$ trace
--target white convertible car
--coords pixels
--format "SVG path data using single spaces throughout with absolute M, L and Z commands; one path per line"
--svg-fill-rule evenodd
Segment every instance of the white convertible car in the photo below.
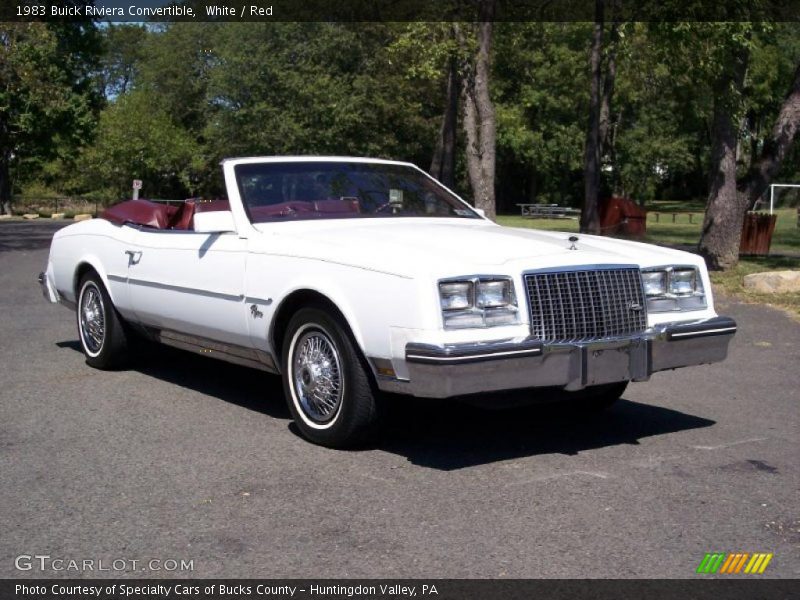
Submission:
M 629 241 L 498 226 L 413 164 L 382 160 L 334 157 L 238 158 L 223 161 L 227 200 L 188 200 L 177 208 L 137 199 L 108 208 L 102 218 L 70 225 L 54 235 L 46 271 L 38 276 L 46 298 L 76 310 L 79 338 L 89 366 L 105 369 L 123 365 L 136 334 L 213 357 L 281 374 L 288 404 L 301 433 L 314 442 L 335 447 L 354 445 L 374 433 L 382 411 L 381 391 L 438 398 L 529 388 L 561 389 L 601 406 L 616 401 L 629 381 L 646 381 L 654 372 L 724 360 L 736 327 L 734 320 L 715 314 L 710 283 L 703 261 L 697 255 Z

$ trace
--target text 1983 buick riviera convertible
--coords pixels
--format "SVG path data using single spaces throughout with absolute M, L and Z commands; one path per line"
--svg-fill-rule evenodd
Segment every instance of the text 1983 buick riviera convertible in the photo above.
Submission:
M 235 158 L 222 162 L 228 200 L 189 200 L 176 208 L 137 199 L 113 206 L 99 219 L 73 224 L 55 233 L 41 285 L 46 298 L 76 310 L 79 338 L 89 366 L 106 369 L 121 365 L 128 354 L 131 336 L 141 334 L 169 345 L 281 374 L 288 405 L 302 434 L 316 443 L 337 447 L 355 444 L 374 432 L 381 412 L 381 391 L 435 398 L 527 388 L 560 388 L 607 405 L 621 395 L 627 382 L 647 380 L 654 372 L 723 360 L 736 329 L 734 320 L 715 314 L 707 271 L 701 259 L 693 254 L 628 241 L 497 226 L 413 164 L 383 160 L 330 157 Z

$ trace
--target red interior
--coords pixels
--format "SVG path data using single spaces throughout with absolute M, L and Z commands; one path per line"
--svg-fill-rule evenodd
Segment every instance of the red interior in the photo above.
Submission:
M 354 198 L 348 199 L 329 198 L 329 199 L 312 201 L 292 201 L 275 204 L 256 206 L 250 207 L 250 213 L 253 220 L 257 222 L 275 217 L 314 218 L 329 214 L 356 214 L 360 212 L 359 200 Z
M 114 205 L 105 210 L 100 217 L 120 225 L 128 223 L 164 230 L 193 230 L 193 218 L 195 213 L 231 210 L 229 201 L 220 199 L 214 200 L 188 199 L 178 206 L 173 206 L 141 199 L 124 201 Z M 312 201 L 293 201 L 270 205 L 255 206 L 250 209 L 254 221 L 268 220 L 274 217 L 288 216 L 304 218 L 314 218 L 329 214 L 356 214 L 360 212 L 359 200 L 354 198 L 348 199 L 331 198 L 331 199 Z
M 205 201 L 198 199 L 188 199 L 178 206 L 173 206 L 141 199 L 124 201 L 110 207 L 103 212 L 100 217 L 120 225 L 127 223 L 149 227 L 162 230 L 193 230 L 193 217 L 196 212 L 205 212 L 231 210 L 228 200 L 215 200 Z
M 359 200 L 356 198 L 351 198 L 349 199 L 335 199 L 319 200 L 314 202 L 314 208 L 317 212 L 326 213 L 359 213 L 360 209 Z
M 195 200 L 189 199 L 180 205 L 168 224 L 168 229 L 188 230 L 193 228 L 193 217 L 196 206 Z
M 160 229 L 168 228 L 171 220 L 180 209 L 164 204 L 152 202 L 145 200 L 128 200 L 112 206 L 106 209 L 100 217 L 117 224 L 132 223 Z

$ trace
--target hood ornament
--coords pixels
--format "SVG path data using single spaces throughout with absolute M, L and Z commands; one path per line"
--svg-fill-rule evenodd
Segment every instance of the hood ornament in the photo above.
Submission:
M 575 243 L 579 241 L 579 237 L 574 235 L 573 235 L 568 238 L 568 240 L 571 244 L 568 249 L 571 250 L 578 250 L 578 249 Z

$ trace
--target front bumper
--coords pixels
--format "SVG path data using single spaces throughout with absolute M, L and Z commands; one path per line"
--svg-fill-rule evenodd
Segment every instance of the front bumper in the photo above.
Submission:
M 558 387 L 572 391 L 595 385 L 624 381 L 645 381 L 655 372 L 689 366 L 719 362 L 726 358 L 729 343 L 736 331 L 736 321 L 727 317 L 716 317 L 703 320 L 659 325 L 636 337 L 567 344 L 545 343 L 531 338 L 472 344 L 435 345 L 412 343 L 406 344 L 406 358 L 409 380 L 378 377 L 378 385 L 382 390 L 424 397 L 440 398 L 486 392 L 537 387 Z
M 41 287 L 42 294 L 46 300 L 52 303 L 58 303 L 60 299 L 58 292 L 48 276 L 47 272 L 40 272 L 37 279 Z

